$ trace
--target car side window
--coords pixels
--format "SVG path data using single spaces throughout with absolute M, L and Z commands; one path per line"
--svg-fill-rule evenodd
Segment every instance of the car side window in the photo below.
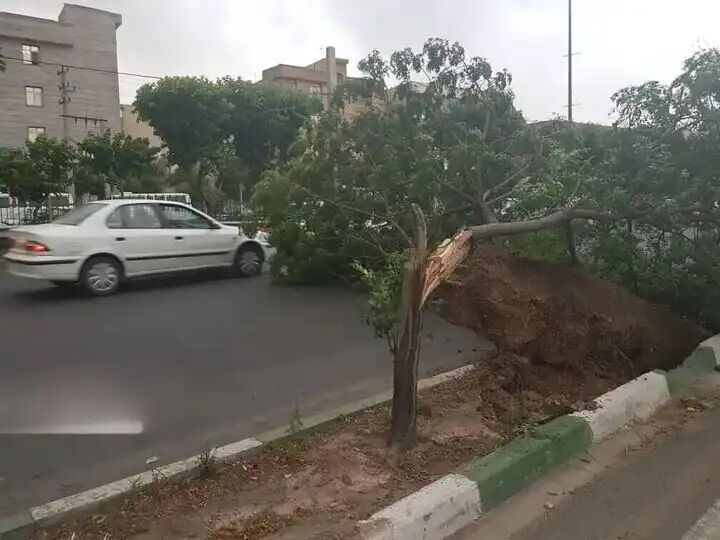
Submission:
M 181 206 L 164 204 L 160 204 L 160 210 L 164 220 L 166 228 L 179 229 L 209 229 L 213 228 L 212 223 L 204 217 L 191 209 Z
M 113 229 L 118 229 L 123 228 L 123 221 L 121 212 L 123 207 L 119 207 L 114 210 L 106 220 L 106 227 Z
M 154 206 L 150 204 L 131 204 L 118 207 L 106 220 L 106 225 L 110 228 L 137 229 L 158 229 L 162 228 L 162 224 Z

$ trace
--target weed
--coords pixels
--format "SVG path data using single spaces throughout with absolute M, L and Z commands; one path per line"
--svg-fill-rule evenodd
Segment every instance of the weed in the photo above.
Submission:
M 137 476 L 133 478 L 133 479 L 129 481 L 129 485 L 130 491 L 135 492 L 139 491 L 143 486 L 143 484 L 142 480 L 140 476 Z
M 211 448 L 198 455 L 196 459 L 200 472 L 205 475 L 209 475 L 215 472 L 217 466 L 216 455 L 215 456 L 216 448 Z
M 291 435 L 297 433 L 302 430 L 304 426 L 298 406 L 296 405 L 293 410 L 290 419 L 286 433 Z

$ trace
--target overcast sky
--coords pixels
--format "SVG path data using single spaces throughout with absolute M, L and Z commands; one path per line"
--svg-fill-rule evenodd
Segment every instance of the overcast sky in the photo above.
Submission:
M 485 56 L 495 69 L 507 68 L 513 75 L 518 105 L 530 120 L 546 119 L 555 114 L 565 115 L 566 87 L 567 0 L 298 0 L 79 0 L 75 3 L 122 13 L 123 24 L 118 31 L 119 70 L 160 76 L 168 74 L 202 74 L 212 78 L 227 74 L 257 81 L 263 69 L 279 63 L 306 65 L 324 55 L 324 46 L 335 45 L 338 56 L 350 59 L 350 72 L 356 72 L 356 62 L 374 48 L 387 55 L 400 47 L 420 47 L 427 37 L 443 37 L 463 44 L 469 56 Z M 580 121 L 609 122 L 610 95 L 620 87 L 653 79 L 668 82 L 678 73 L 682 60 L 702 46 L 720 46 L 720 0 L 574 0 L 574 49 L 580 54 L 575 57 L 575 118 Z M 0 0 L 0 10 L 56 19 L 63 0 Z M 121 101 L 130 102 L 143 79 L 120 76 Z

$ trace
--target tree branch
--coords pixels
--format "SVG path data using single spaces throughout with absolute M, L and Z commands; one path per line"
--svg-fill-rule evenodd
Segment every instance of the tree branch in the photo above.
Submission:
M 502 236 L 508 236 L 531 233 L 554 228 L 561 227 L 575 219 L 593 220 L 604 222 L 610 222 L 628 219 L 638 219 L 647 218 L 651 213 L 653 209 L 643 210 L 635 209 L 620 213 L 614 213 L 590 209 L 570 208 L 568 209 L 561 209 L 540 218 L 531 219 L 524 221 L 488 223 L 480 225 L 476 225 L 469 228 L 473 233 L 475 239 L 480 241 Z M 702 209 L 697 206 L 675 208 L 674 213 L 679 214 L 695 214 Z M 697 215 L 698 221 L 703 221 Z
M 489 223 L 470 227 L 476 240 L 486 240 L 497 237 L 524 234 L 560 227 L 575 219 L 584 219 L 602 221 L 614 221 L 626 218 L 631 216 L 614 214 L 595 210 L 575 209 L 562 209 L 540 218 L 517 222 L 505 222 Z
M 306 188 L 302 187 L 301 189 L 309 196 L 328 204 L 364 215 L 366 216 L 385 221 L 394 227 L 401 235 L 406 242 L 408 246 L 413 246 L 413 242 L 405 231 L 395 220 L 390 217 L 377 214 L 328 199 L 317 195 L 313 193 Z

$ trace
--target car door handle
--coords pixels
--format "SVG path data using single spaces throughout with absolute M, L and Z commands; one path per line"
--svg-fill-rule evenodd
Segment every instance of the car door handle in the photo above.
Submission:
M 176 235 L 175 240 L 183 240 L 183 237 L 181 236 L 177 236 Z
M 124 241 L 127 239 L 124 237 L 116 237 L 115 241 Z

